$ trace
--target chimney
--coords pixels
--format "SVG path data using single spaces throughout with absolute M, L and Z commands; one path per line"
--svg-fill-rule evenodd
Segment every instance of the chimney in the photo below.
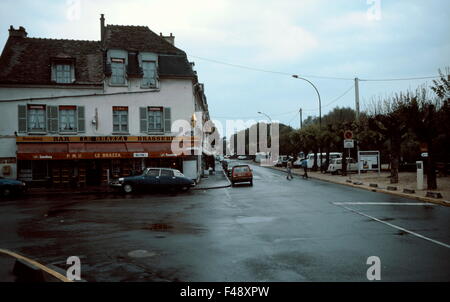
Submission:
M 105 21 L 104 14 L 101 14 L 100 22 L 101 28 L 101 42 L 104 43 L 105 37 Z
M 172 35 L 172 33 L 170 33 L 170 36 L 163 36 L 161 32 L 160 35 L 163 38 L 172 45 L 175 46 L 174 39 L 175 41 L 175 36 Z
M 11 24 L 9 31 L 9 36 L 12 37 L 16 37 L 25 38 L 27 37 L 27 33 L 24 27 L 20 26 L 19 29 L 14 29 L 14 28 Z

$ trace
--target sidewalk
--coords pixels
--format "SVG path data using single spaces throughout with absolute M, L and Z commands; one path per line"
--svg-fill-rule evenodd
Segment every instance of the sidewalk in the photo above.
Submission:
M 422 201 L 427 202 L 450 206 L 450 177 L 437 177 L 438 190 L 416 190 L 416 173 L 406 172 L 399 173 L 399 184 L 390 184 L 389 172 L 383 172 L 379 175 L 375 172 L 361 173 L 361 175 L 355 174 L 350 174 L 346 176 L 336 175 L 332 175 L 328 173 L 314 172 L 307 172 L 310 178 L 348 186 L 355 187 L 375 192 L 379 192 Z M 442 198 L 434 198 L 426 197 L 427 192 L 441 193 Z M 299 176 L 303 175 L 303 169 L 293 169 L 293 174 Z M 274 167 L 270 167 L 270 168 L 285 172 L 286 168 Z M 415 193 L 405 193 L 403 189 L 411 190 Z M 395 187 L 397 190 L 388 190 L 388 187 Z M 426 176 L 423 183 L 426 188 Z
M 117 193 L 118 191 L 106 185 L 101 185 L 99 186 L 89 186 L 81 188 L 55 188 L 35 187 L 29 188 L 26 194 L 28 196 L 51 195 L 64 195 L 68 194 L 75 195 L 81 195 L 104 194 Z M 230 187 L 231 185 L 224 173 L 220 164 L 216 164 L 216 170 L 214 175 L 204 175 L 207 177 L 202 177 L 200 181 L 197 186 L 193 187 L 192 190 L 203 190 L 216 189 Z
M 229 187 L 232 185 L 226 176 L 220 164 L 216 163 L 214 175 L 205 175 L 206 177 L 201 179 L 200 183 L 192 190 L 200 190 L 217 189 Z

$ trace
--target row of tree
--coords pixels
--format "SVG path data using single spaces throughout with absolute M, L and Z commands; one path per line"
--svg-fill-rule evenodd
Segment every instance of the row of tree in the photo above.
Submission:
M 320 126 L 318 118 L 308 117 L 303 123 L 303 129 L 297 129 L 281 124 L 279 130 L 280 154 L 316 153 L 322 152 L 328 154 L 324 162 L 329 163 L 329 152 L 345 152 L 343 141 L 345 131 L 350 130 L 355 134 L 355 138 L 360 150 L 379 150 L 382 156 L 382 162 L 390 164 L 391 174 L 391 183 L 398 183 L 398 175 L 400 164 L 404 162 L 414 163 L 417 159 L 425 160 L 426 168 L 428 189 L 432 190 L 437 188 L 436 175 L 436 170 L 445 169 L 450 157 L 450 71 L 448 67 L 445 73 L 439 71 L 440 78 L 434 81 L 431 87 L 421 87 L 414 91 L 409 91 L 395 94 L 389 97 L 373 99 L 367 109 L 356 120 L 356 112 L 350 108 L 336 108 L 323 117 Z M 317 157 L 315 159 L 314 169 L 320 169 Z M 346 156 L 343 156 L 343 173 L 345 174 Z M 429 155 L 421 159 L 421 152 Z M 248 135 L 249 130 L 245 129 L 246 133 Z M 352 156 L 356 156 L 354 150 Z

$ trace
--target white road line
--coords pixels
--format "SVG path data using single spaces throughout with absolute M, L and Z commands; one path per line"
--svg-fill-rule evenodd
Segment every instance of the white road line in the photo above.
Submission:
M 429 203 L 417 203 L 419 202 L 412 203 L 408 203 L 390 202 L 333 202 L 333 204 L 338 205 L 383 205 L 402 206 L 434 206 L 437 204 Z
M 397 229 L 410 234 L 417 237 L 431 242 L 444 247 L 449 248 L 450 248 L 450 245 L 438 241 L 424 236 L 414 232 L 387 222 L 381 220 L 369 215 L 355 210 L 345 206 L 341 205 L 340 206 L 350 211 L 363 216 L 369 218 L 373 220 L 389 226 L 393 228 Z

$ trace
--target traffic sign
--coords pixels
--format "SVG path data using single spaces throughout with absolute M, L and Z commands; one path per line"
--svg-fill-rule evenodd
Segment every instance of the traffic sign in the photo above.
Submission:
M 354 140 L 352 139 L 347 139 L 345 140 L 344 141 L 344 148 L 349 149 L 354 148 Z
M 349 130 L 348 130 L 344 132 L 344 138 L 347 140 L 352 140 L 353 138 L 353 132 Z

